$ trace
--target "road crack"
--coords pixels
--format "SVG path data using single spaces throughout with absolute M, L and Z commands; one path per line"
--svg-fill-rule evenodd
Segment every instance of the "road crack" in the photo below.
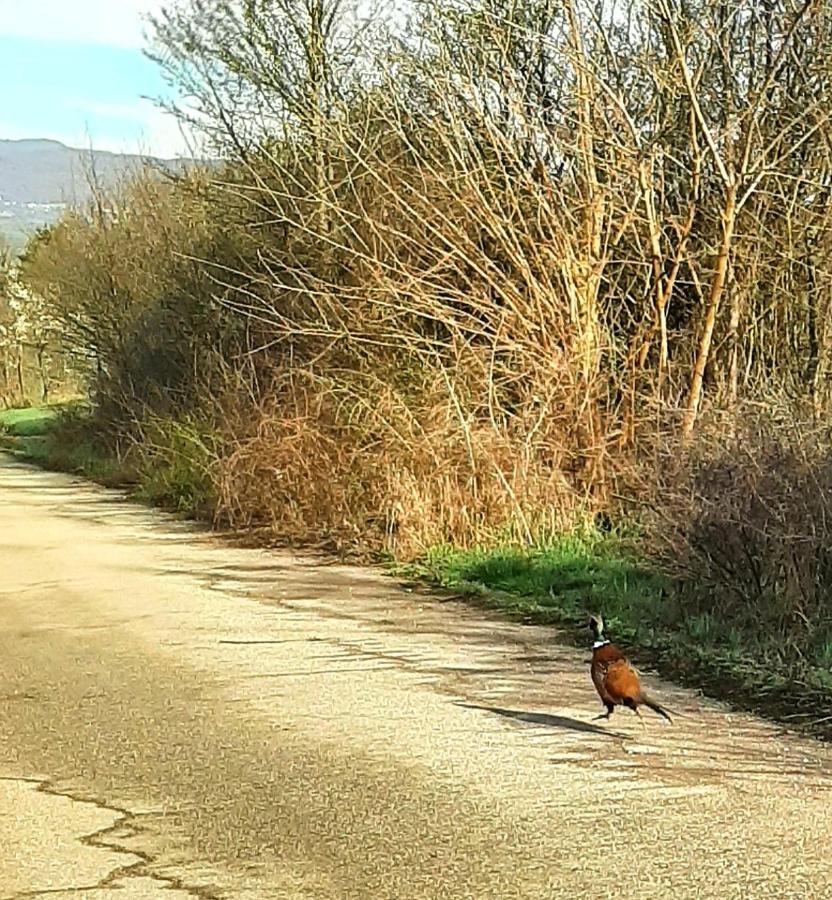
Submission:
M 141 836 L 143 830 L 137 822 L 145 815 L 75 792 L 59 788 L 50 780 L 13 776 L 0 776 L 0 782 L 7 782 L 31 785 L 38 793 L 70 800 L 75 803 L 84 804 L 117 816 L 117 820 L 102 828 L 76 839 L 84 846 L 133 857 L 136 861 L 114 868 L 93 884 L 55 888 L 17 891 L 12 894 L 3 896 L 1 900 L 23 900 L 29 898 L 80 894 L 95 890 L 118 889 L 126 879 L 141 878 L 156 882 L 171 890 L 177 890 L 186 895 L 204 900 L 223 900 L 223 895 L 209 888 L 191 886 L 175 876 L 161 875 L 153 870 L 154 859 L 149 853 L 128 847 L 124 842 Z

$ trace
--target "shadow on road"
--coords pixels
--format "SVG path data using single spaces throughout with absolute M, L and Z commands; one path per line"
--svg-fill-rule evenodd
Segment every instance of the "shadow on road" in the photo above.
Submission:
M 628 736 L 594 724 L 569 717 L 529 711 L 508 709 L 497 707 L 458 702 L 455 704 L 464 708 L 485 711 L 528 724 L 592 734 L 609 738 L 625 738 Z

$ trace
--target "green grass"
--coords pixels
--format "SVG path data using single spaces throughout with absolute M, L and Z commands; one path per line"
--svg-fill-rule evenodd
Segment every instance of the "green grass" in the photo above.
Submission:
M 822 642 L 813 652 L 786 652 L 780 636 L 722 619 L 716 614 L 698 614 L 689 610 L 668 581 L 652 571 L 637 557 L 637 544 L 612 536 L 588 533 L 558 538 L 530 548 L 508 546 L 460 550 L 444 547 L 432 549 L 419 564 L 407 567 L 405 572 L 464 595 L 467 599 L 527 623 L 560 625 L 564 636 L 579 646 L 588 646 L 587 620 L 590 613 L 602 612 L 611 635 L 639 665 L 647 665 L 684 684 L 702 689 L 706 694 L 789 723 L 805 725 L 827 737 L 832 737 L 832 723 L 817 722 L 832 702 L 832 677 L 828 668 L 832 655 L 832 642 Z
M 499 606 L 510 604 L 513 612 L 530 620 L 577 624 L 585 622 L 590 612 L 602 610 L 609 624 L 621 632 L 645 610 L 653 606 L 663 587 L 663 581 L 643 567 L 619 543 L 590 534 L 563 537 L 532 548 L 509 546 L 461 551 L 446 547 L 434 548 L 420 565 L 423 572 L 446 587 L 499 596 Z
M 498 609 L 526 622 L 566 625 L 577 639 L 591 612 L 602 612 L 610 630 L 623 640 L 654 640 L 662 615 L 664 580 L 651 572 L 618 540 L 590 533 L 560 537 L 530 548 L 511 546 L 457 550 L 447 547 L 433 548 L 410 572 L 450 589 L 459 591 L 487 606 Z
M 88 405 L 77 402 L 51 406 L 4 410 L 0 414 L 0 447 L 27 461 L 47 469 L 77 474 L 108 485 L 121 485 L 130 480 L 124 469 L 107 451 L 92 425 Z
M 32 437 L 45 436 L 54 424 L 58 415 L 59 408 L 47 406 L 45 407 L 33 407 L 17 409 L 9 409 L 0 411 L 0 428 L 6 435 L 16 437 Z
M 129 461 L 117 459 L 103 440 L 87 405 L 76 403 L 59 406 L 8 410 L 0 413 L 0 447 L 27 461 L 47 469 L 81 475 L 104 485 L 130 488 L 133 499 L 190 517 L 211 518 L 215 500 L 210 474 L 210 437 L 202 433 L 194 423 L 162 420 L 152 422 L 152 447 L 132 454 Z
M 151 444 L 142 451 L 141 477 L 137 497 L 145 502 L 198 518 L 212 518 L 217 502 L 211 466 L 215 458 L 215 437 L 211 428 L 196 418 L 184 417 L 179 419 L 157 418 L 145 423 L 145 431 Z

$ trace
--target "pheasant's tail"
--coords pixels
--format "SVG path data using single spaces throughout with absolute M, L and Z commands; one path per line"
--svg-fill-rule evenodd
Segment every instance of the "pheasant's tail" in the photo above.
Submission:
M 642 693 L 641 702 L 646 706 L 667 720 L 670 724 L 674 723 L 668 711 L 652 698 L 643 694 Z

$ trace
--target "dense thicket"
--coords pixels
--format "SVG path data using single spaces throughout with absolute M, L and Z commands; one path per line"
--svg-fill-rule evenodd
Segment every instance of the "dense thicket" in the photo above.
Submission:
M 282 536 L 323 537 L 407 556 L 439 541 L 469 544 L 498 534 L 526 539 L 568 527 L 603 509 L 617 516 L 656 508 L 670 491 L 687 518 L 719 502 L 702 476 L 701 458 L 737 460 L 738 425 L 775 408 L 812 427 L 828 417 L 830 404 L 832 3 L 741 0 L 642 0 L 597 4 L 580 0 L 464 0 L 416 6 L 370 24 L 340 0 L 183 0 L 156 20 L 153 53 L 183 97 L 178 113 L 202 133 L 218 163 L 178 181 L 149 174 L 106 203 L 73 214 L 28 247 L 23 268 L 26 285 L 49 304 L 75 354 L 86 358 L 104 418 L 159 450 L 190 446 L 213 495 L 218 516 L 237 525 L 266 525 Z M 679 548 L 679 531 L 659 527 L 658 556 Z M 696 478 L 680 464 L 690 453 Z M 815 441 L 813 460 L 828 452 Z

